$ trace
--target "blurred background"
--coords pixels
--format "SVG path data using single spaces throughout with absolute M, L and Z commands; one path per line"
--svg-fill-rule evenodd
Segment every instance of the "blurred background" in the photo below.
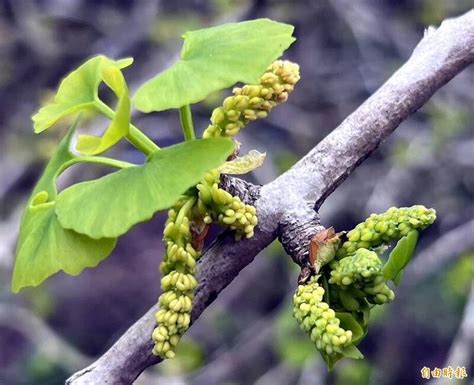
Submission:
M 133 91 L 145 80 L 167 67 L 178 57 L 184 31 L 235 21 L 265 17 L 294 24 L 298 39 L 284 56 L 300 64 L 302 79 L 288 102 L 274 110 L 267 119 L 250 124 L 239 137 L 245 150 L 254 148 L 267 152 L 267 161 L 248 178 L 258 184 L 268 183 L 305 154 L 369 96 L 408 58 L 427 25 L 438 25 L 444 18 L 461 14 L 473 6 L 472 0 L 318 0 L 308 1 L 252 0 L 184 0 L 178 1 L 142 0 L 0 0 L 0 385 L 61 385 L 70 374 L 98 358 L 122 333 L 156 301 L 159 293 L 159 265 L 162 253 L 161 232 L 165 218 L 161 213 L 148 223 L 136 227 L 120 240 L 112 256 L 98 267 L 73 278 L 59 273 L 40 286 L 14 295 L 9 291 L 19 219 L 23 206 L 44 165 L 64 131 L 66 123 L 41 135 L 33 134 L 30 116 L 53 94 L 60 79 L 92 54 L 102 53 L 115 58 L 134 56 L 135 64 L 124 72 Z M 264 251 L 226 289 L 185 336 L 176 358 L 148 370 L 137 380 L 136 384 L 251 384 L 264 385 L 373 384 L 380 385 L 428 383 L 421 379 L 420 369 L 465 366 L 469 378 L 446 383 L 474 384 L 474 299 L 473 288 L 474 266 L 474 68 L 470 67 L 454 79 L 408 120 L 328 198 L 321 211 L 322 224 L 341 230 L 349 229 L 373 212 L 385 211 L 388 207 L 421 204 L 437 209 L 438 221 L 422 234 L 416 255 L 392 304 L 374 310 L 368 336 L 360 346 L 366 358 L 359 361 L 344 360 L 329 374 L 315 349 L 293 320 L 290 300 L 299 271 L 276 243 Z M 144 116 L 134 112 L 134 123 L 163 146 L 181 141 L 178 114 L 174 111 Z M 195 124 L 200 132 L 207 126 L 211 110 L 220 104 L 227 92 L 222 92 L 193 107 Z M 104 169 L 80 166 L 69 171 L 60 180 L 62 186 L 103 175 Z M 135 163 L 143 160 L 138 152 L 124 142 L 112 155 Z M 81 128 L 90 132 L 101 132 L 106 122 L 92 120 Z

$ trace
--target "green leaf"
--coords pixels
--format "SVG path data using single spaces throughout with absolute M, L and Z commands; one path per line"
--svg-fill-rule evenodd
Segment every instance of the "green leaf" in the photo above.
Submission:
M 336 316 L 340 321 L 340 325 L 343 329 L 352 331 L 352 343 L 358 343 L 364 337 L 365 333 L 364 329 L 357 320 L 351 313 L 345 312 L 336 312 Z
M 330 371 L 334 368 L 335 364 L 340 360 L 344 358 L 359 359 L 365 358 L 364 356 L 357 347 L 352 344 L 345 347 L 342 351 L 342 353 L 334 353 L 329 355 L 324 352 L 320 352 L 327 366 Z
M 123 75 L 119 68 L 112 66 L 106 66 L 102 68 L 101 75 L 103 81 L 111 88 L 118 98 L 118 104 L 112 122 L 105 132 L 102 137 L 86 135 L 80 135 L 76 147 L 77 150 L 87 155 L 95 155 L 103 152 L 107 150 L 128 134 L 130 123 L 130 117 L 131 105 L 127 85 Z
M 343 358 L 344 358 L 344 355 L 340 353 L 334 353 L 330 355 L 324 352 L 321 352 L 321 355 L 326 364 L 329 371 L 332 371 L 336 363 Z
M 115 244 L 115 239 L 93 240 L 86 236 L 64 229 L 60 226 L 55 214 L 56 179 L 64 163 L 72 159 L 73 155 L 69 151 L 70 142 L 75 130 L 75 124 L 60 144 L 34 189 L 22 218 L 12 281 L 12 291 L 17 292 L 25 286 L 37 286 L 47 278 L 60 270 L 64 270 L 67 274 L 78 275 L 85 267 L 93 267 L 109 255 Z
M 98 89 L 99 85 L 102 80 L 102 69 L 112 66 L 121 69 L 126 67 L 132 64 L 133 59 L 129 58 L 116 61 L 111 60 L 104 56 L 100 55 L 92 58 L 87 61 L 63 79 L 60 85 L 52 103 L 41 108 L 32 118 L 34 125 L 34 132 L 39 133 L 47 129 L 66 116 L 82 110 L 94 108 L 95 101 L 98 99 Z
M 236 157 L 235 159 L 225 162 L 221 167 L 220 165 L 219 170 L 221 173 L 237 175 L 245 174 L 261 166 L 265 159 L 267 153 L 261 153 L 256 150 L 251 150 L 250 152 L 242 157 Z
M 340 327 L 346 330 L 352 330 L 352 343 L 344 348 L 341 353 L 334 353 L 329 355 L 325 352 L 320 352 L 330 371 L 333 369 L 335 365 L 340 359 L 345 358 L 360 359 L 364 357 L 363 355 L 355 345 L 359 343 L 363 339 L 366 334 L 367 330 L 365 326 L 361 325 L 362 319 L 359 321 L 352 313 L 346 312 L 336 312 L 336 316 L 340 321 Z
M 28 206 L 34 201 L 39 199 L 36 196 L 41 192 L 45 192 L 44 196 L 54 199 L 57 193 L 56 184 L 56 179 L 63 164 L 73 159 L 74 157 L 69 148 L 79 120 L 76 120 L 65 136 L 58 145 L 55 152 L 46 166 L 40 178 L 36 184 L 28 202 Z M 36 202 L 40 204 L 40 201 Z
M 21 227 L 22 239 L 17 248 L 17 254 L 12 282 L 12 291 L 17 292 L 22 288 L 28 286 L 37 286 L 47 278 L 61 270 L 71 275 L 78 275 L 85 267 L 94 267 L 109 255 L 115 245 L 115 239 L 105 239 L 95 240 L 70 230 L 66 230 L 61 227 L 55 215 L 55 202 L 51 201 L 34 206 L 29 206 Z
M 293 26 L 266 19 L 258 19 L 239 23 L 232 23 L 185 33 L 180 60 L 169 68 L 141 86 L 134 98 L 135 107 L 143 112 L 160 111 L 172 108 L 178 108 L 184 105 L 196 103 L 204 99 L 213 92 L 230 87 L 238 82 L 254 84 L 259 82 L 259 78 L 269 65 L 283 53 L 295 40 L 292 36 Z
M 323 358 L 327 365 L 329 370 L 332 370 L 337 362 L 341 359 L 344 358 L 360 359 L 364 357 L 363 355 L 355 345 L 360 342 L 366 333 L 366 329 L 360 325 L 359 321 L 351 313 L 345 312 L 336 312 L 336 316 L 340 321 L 340 325 L 343 329 L 352 331 L 352 343 L 344 348 L 341 353 L 334 353 L 330 355 L 326 354 L 325 352 L 321 352 Z
M 364 358 L 364 356 L 357 347 L 351 344 L 352 345 L 349 345 L 343 349 L 343 353 L 344 357 L 349 358 L 356 359 L 360 359 Z
M 360 305 L 358 300 L 352 294 L 349 290 L 340 290 L 339 292 L 339 296 L 341 303 L 345 309 L 352 311 L 356 311 L 360 309 Z
M 363 301 L 362 304 L 360 313 L 361 315 L 361 323 L 365 330 L 366 333 L 367 331 L 368 325 L 370 317 L 370 305 L 366 302 L 368 301 Z
M 419 234 L 417 230 L 412 230 L 404 237 L 400 239 L 394 248 L 389 255 L 388 259 L 383 268 L 383 273 L 385 278 L 394 281 L 394 283 L 398 285 L 400 281 L 402 271 L 409 262 L 410 261 L 415 250 Z
M 58 197 L 56 211 L 60 222 L 63 227 L 89 236 L 93 238 L 107 238 L 116 237 L 125 233 L 135 224 L 150 219 L 157 211 L 165 209 L 171 206 L 191 187 L 198 183 L 207 171 L 222 164 L 235 147 L 230 139 L 214 138 L 197 140 L 183 143 L 158 151 L 150 156 L 147 162 L 143 165 L 120 170 L 96 180 L 79 183 L 61 192 Z

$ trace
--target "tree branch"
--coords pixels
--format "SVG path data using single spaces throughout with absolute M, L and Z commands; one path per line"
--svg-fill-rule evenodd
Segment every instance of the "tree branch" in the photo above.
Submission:
M 9 328 L 15 330 L 32 343 L 40 352 L 42 356 L 54 363 L 68 370 L 76 370 L 90 363 L 93 359 L 84 355 L 66 342 L 49 327 L 42 319 L 32 312 L 16 305 L 4 303 L 0 303 L 0 327 Z
M 252 187 L 253 193 L 249 194 L 239 189 L 240 183 L 233 186 L 241 194 L 247 197 L 257 208 L 259 223 L 253 238 L 235 242 L 231 234 L 225 233 L 209 248 L 199 263 L 198 272 L 199 283 L 191 316 L 194 323 L 202 312 L 257 254 L 279 236 L 295 261 L 303 261 L 307 256 L 307 247 L 295 248 L 284 239 L 292 239 L 286 232 L 295 237 L 296 229 L 307 228 L 317 229 L 318 223 L 313 207 L 318 208 L 324 201 L 364 159 L 368 157 L 400 123 L 424 104 L 437 90 L 474 61 L 474 9 L 460 17 L 444 21 L 438 30 L 429 28 L 408 61 L 374 94 L 290 170 L 262 188 Z M 145 368 L 160 361 L 151 354 L 152 345 L 151 336 L 154 324 L 155 305 L 126 332 L 103 356 L 90 366 L 74 374 L 66 383 L 71 384 L 131 384 Z

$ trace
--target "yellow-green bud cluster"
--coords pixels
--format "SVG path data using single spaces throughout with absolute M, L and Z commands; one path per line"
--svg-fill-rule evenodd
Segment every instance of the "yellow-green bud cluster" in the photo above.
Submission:
M 190 217 L 191 209 L 197 199 L 189 196 L 168 212 L 168 218 L 164 232 L 164 240 L 166 244 L 166 252 L 161 265 L 161 269 L 164 275 L 161 281 L 161 285 L 163 292 L 159 299 L 160 310 L 154 315 L 158 325 L 154 330 L 152 336 L 154 343 L 153 353 L 163 358 L 173 358 L 175 354 L 175 349 L 181 337 L 189 327 L 191 318 L 192 302 L 197 282 L 195 277 L 196 267 L 196 261 L 201 254 L 192 245 L 192 236 L 190 228 Z
M 311 277 L 308 284 L 299 286 L 294 297 L 294 314 L 302 329 L 308 332 L 330 368 L 339 358 L 360 356 L 355 345 L 359 343 L 367 331 L 370 312 L 374 305 L 382 305 L 394 300 L 395 295 L 388 285 L 388 279 L 396 282 L 401 271 L 397 269 L 394 273 L 384 267 L 390 265 L 390 258 L 398 258 L 397 264 L 406 263 L 410 256 L 394 253 L 390 253 L 389 262 L 385 266 L 379 256 L 384 252 L 391 242 L 400 240 L 414 231 L 422 230 L 434 222 L 436 218 L 435 210 L 418 205 L 406 208 L 391 208 L 382 214 L 373 214 L 365 221 L 359 224 L 351 231 L 347 233 L 347 240 L 336 250 L 336 258 L 316 267 L 320 275 Z M 413 247 L 418 235 L 413 234 L 405 240 Z M 316 256 L 320 257 L 320 244 Z M 318 286 L 317 280 L 321 280 L 322 287 Z M 310 252 L 310 261 L 319 259 L 312 257 Z M 313 237 L 312 242 L 318 241 L 317 237 Z M 342 321 L 343 328 L 351 329 L 346 331 L 340 326 Z M 347 336 L 352 331 L 356 334 Z
M 299 285 L 293 297 L 294 311 L 294 315 L 301 328 L 310 335 L 311 339 L 316 346 L 318 350 L 328 355 L 341 353 L 343 348 L 349 345 L 352 340 L 352 333 L 349 329 L 347 331 L 340 327 L 340 321 L 336 316 L 335 311 L 329 307 L 327 303 L 323 301 L 324 290 L 317 282 L 316 278 L 312 277 L 305 285 Z
M 299 73 L 299 65 L 288 61 L 279 60 L 272 63 L 265 73 L 261 77 L 259 85 L 245 85 L 241 88 L 234 88 L 233 95 L 225 99 L 222 107 L 219 107 L 214 110 L 211 117 L 211 123 L 203 134 L 203 138 L 221 136 L 236 136 L 240 130 L 250 122 L 260 118 L 266 118 L 270 110 L 278 104 L 286 101 L 289 93 L 293 91 L 295 85 L 300 78 Z
M 250 239 L 254 234 L 254 229 L 258 222 L 255 207 L 243 203 L 239 197 L 233 196 L 223 189 L 219 188 L 220 174 L 216 169 L 207 174 L 197 186 L 199 199 L 198 204 L 198 210 L 203 216 L 203 221 L 208 224 L 215 222 L 230 228 L 231 230 L 235 230 L 237 240 L 244 236 Z
M 223 189 L 219 188 L 220 174 L 218 170 L 213 170 L 207 174 L 197 186 L 197 196 L 186 196 L 172 209 L 168 211 L 168 217 L 164 231 L 164 240 L 166 247 L 166 252 L 161 265 L 161 270 L 164 275 L 161 281 L 161 285 L 163 292 L 159 299 L 160 309 L 155 316 L 158 325 L 153 332 L 152 338 L 155 343 L 153 353 L 163 358 L 173 358 L 175 354 L 175 349 L 181 337 L 189 327 L 191 319 L 192 303 L 197 282 L 195 277 L 196 271 L 196 263 L 201 254 L 199 246 L 193 246 L 193 232 L 191 226 L 198 223 L 204 226 L 213 222 L 218 222 L 236 231 L 236 237 L 241 238 L 244 234 L 248 239 L 254 235 L 254 228 L 258 222 L 255 208 L 242 202 L 239 197 L 234 197 Z
M 343 258 L 340 260 L 333 260 L 330 265 L 331 269 L 329 283 L 332 284 L 336 284 L 342 287 L 357 283 L 368 282 L 373 281 L 375 277 L 381 273 L 382 263 L 379 257 L 375 252 L 365 249 L 358 249 L 354 255 Z
M 353 255 L 337 260 L 332 261 L 330 265 L 331 270 L 328 283 L 337 285 L 345 290 L 353 288 L 362 290 L 364 296 L 370 303 L 379 304 L 387 303 L 393 300 L 395 296 L 393 291 L 389 287 L 386 280 L 383 276 L 382 269 L 382 262 L 377 254 L 373 251 L 365 249 L 358 249 Z M 349 292 L 344 295 L 345 303 L 350 303 Z
M 363 286 L 362 290 L 366 295 L 366 299 L 371 303 L 380 305 L 388 303 L 394 300 L 395 296 L 394 292 L 390 288 L 387 284 L 386 280 L 381 273 L 380 275 L 376 276 L 370 285 L 367 284 Z
M 341 258 L 351 254 L 362 248 L 372 249 L 399 239 L 406 235 L 412 230 L 422 230 L 434 222 L 436 218 L 436 213 L 434 209 L 429 209 L 421 205 L 416 205 L 411 207 L 399 208 L 392 207 L 384 213 L 380 214 L 373 214 L 364 222 L 359 224 L 347 234 L 347 240 L 338 251 L 337 256 Z

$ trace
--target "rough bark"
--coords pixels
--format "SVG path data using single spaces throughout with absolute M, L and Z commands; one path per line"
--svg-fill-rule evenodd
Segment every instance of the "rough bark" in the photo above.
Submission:
M 429 28 L 408 61 L 376 92 L 291 169 L 270 183 L 259 188 L 240 182 L 227 184 L 227 188 L 254 201 L 259 217 L 259 224 L 253 238 L 235 242 L 231 234 L 225 233 L 212 244 L 200 261 L 198 269 L 199 286 L 197 290 L 191 320 L 195 322 L 202 312 L 257 254 L 278 236 L 291 257 L 302 266 L 307 258 L 309 236 L 319 228 L 318 218 L 313 208 L 318 209 L 324 201 L 364 159 L 368 157 L 396 128 L 400 123 L 424 104 L 437 90 L 474 61 L 474 9 L 460 17 L 444 21 L 439 29 Z M 157 307 L 153 307 L 128 330 L 106 353 L 90 366 L 74 374 L 66 383 L 71 384 L 130 384 L 149 366 L 161 361 L 151 354 L 152 343 L 150 338 L 154 323 L 153 314 Z

